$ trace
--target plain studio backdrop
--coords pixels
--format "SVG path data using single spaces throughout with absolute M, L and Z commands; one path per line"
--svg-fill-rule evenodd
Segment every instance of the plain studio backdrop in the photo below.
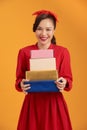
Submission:
M 32 13 L 37 10 L 45 9 L 53 11 L 57 14 L 59 18 L 59 22 L 57 26 L 55 34 L 57 42 L 57 44 L 59 44 L 68 48 L 71 56 L 71 63 L 74 81 L 73 84 L 73 89 L 69 92 L 63 92 L 68 106 L 71 119 L 72 120 L 73 130 L 87 130 L 87 100 L 86 102 L 87 96 L 87 82 L 86 84 L 87 78 L 87 25 L 87 1 L 85 0 L 67 0 L 63 1 L 53 0 L 49 1 L 45 0 L 41 0 L 37 1 L 33 0 L 32 1 L 26 0 L 0 0 L 0 130 L 16 130 L 17 123 L 24 97 L 24 93 L 20 93 L 15 90 L 15 73 L 16 69 L 17 57 L 19 49 L 25 46 L 32 44 L 36 42 L 36 39 L 34 34 L 32 31 L 32 27 L 34 22 L 35 16 L 32 16 Z

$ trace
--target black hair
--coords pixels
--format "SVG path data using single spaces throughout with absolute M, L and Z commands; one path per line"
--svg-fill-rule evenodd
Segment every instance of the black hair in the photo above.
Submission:
M 51 16 L 53 15 L 47 14 L 40 14 L 40 15 L 36 17 L 35 22 L 33 25 L 33 32 L 35 32 L 38 26 L 42 19 L 43 20 L 48 18 L 52 20 L 54 25 L 54 30 L 56 27 L 56 21 L 55 17 Z M 51 41 L 52 44 L 56 44 L 56 40 L 54 35 Z

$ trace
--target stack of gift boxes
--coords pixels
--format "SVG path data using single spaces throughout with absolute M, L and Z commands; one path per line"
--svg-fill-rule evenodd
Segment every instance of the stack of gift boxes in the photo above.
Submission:
M 38 90 L 40 89 L 44 87 L 46 87 L 46 86 L 48 84 L 50 85 L 48 86 L 47 87 L 51 86 L 52 86 L 53 83 L 54 85 L 54 80 L 57 80 L 58 78 L 58 74 L 56 68 L 56 60 L 54 56 L 53 49 L 50 49 L 46 50 L 31 50 L 30 55 L 31 53 L 30 64 L 30 71 L 26 71 L 26 79 L 29 79 L 31 84 L 33 84 L 33 85 L 32 87 L 31 85 L 31 91 L 34 85 L 35 88 L 36 89 L 39 91 L 42 91 L 40 90 Z M 39 86 L 41 87 L 38 89 L 38 88 L 36 88 L 36 84 L 37 82 L 37 87 Z M 41 90 L 43 91 L 43 89 Z M 44 83 L 46 84 L 43 84 Z

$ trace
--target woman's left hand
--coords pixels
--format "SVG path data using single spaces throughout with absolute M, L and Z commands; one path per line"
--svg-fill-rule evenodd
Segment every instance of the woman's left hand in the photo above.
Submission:
M 67 82 L 67 80 L 65 78 L 61 77 L 55 81 L 56 84 L 58 89 L 59 89 L 60 92 L 62 92 L 66 86 Z

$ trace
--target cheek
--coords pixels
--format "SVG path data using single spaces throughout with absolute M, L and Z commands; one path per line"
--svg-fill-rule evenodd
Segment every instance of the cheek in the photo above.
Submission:
M 52 38 L 54 34 L 53 32 L 52 32 L 48 35 Z
M 40 30 L 36 30 L 35 32 L 37 36 L 40 35 L 41 31 Z
M 50 32 L 50 35 L 54 35 L 54 30 Z

